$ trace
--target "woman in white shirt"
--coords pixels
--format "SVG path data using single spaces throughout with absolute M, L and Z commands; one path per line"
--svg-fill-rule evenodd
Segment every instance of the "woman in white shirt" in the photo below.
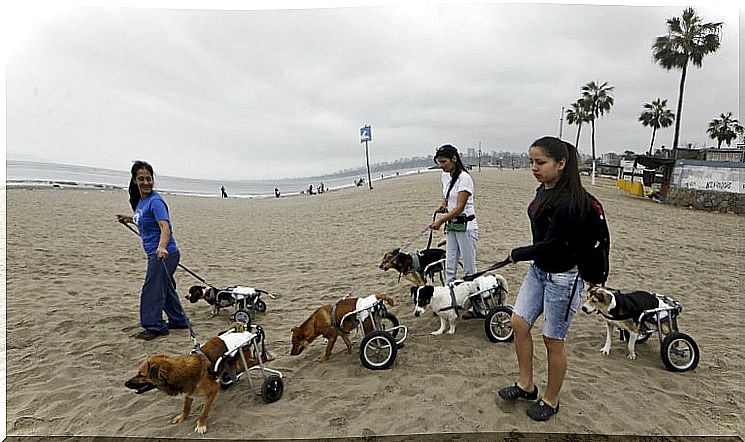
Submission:
M 476 274 L 476 243 L 479 237 L 478 226 L 475 217 L 474 182 L 464 165 L 456 148 L 448 144 L 438 148 L 434 156 L 435 161 L 443 171 L 442 176 L 443 197 L 436 209 L 436 213 L 445 214 L 433 222 L 430 227 L 435 230 L 446 224 L 447 237 L 446 260 L 446 283 L 454 282 L 455 278 L 458 260 L 462 258 L 465 275 Z

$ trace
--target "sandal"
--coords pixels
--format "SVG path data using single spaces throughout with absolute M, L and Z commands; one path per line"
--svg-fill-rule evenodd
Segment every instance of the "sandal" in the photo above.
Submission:
M 505 400 L 513 401 L 517 399 L 536 400 L 538 397 L 538 388 L 535 384 L 532 392 L 527 391 L 520 387 L 516 382 L 514 385 L 500 389 L 498 392 L 499 397 Z
M 558 402 L 554 408 L 549 405 L 542 399 L 530 406 L 527 411 L 527 415 L 532 419 L 536 421 L 545 421 L 555 414 L 558 413 L 560 404 Z

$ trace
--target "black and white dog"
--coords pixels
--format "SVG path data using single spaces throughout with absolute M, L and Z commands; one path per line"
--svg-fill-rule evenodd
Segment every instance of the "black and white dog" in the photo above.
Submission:
M 415 305 L 414 316 L 418 317 L 425 312 L 426 305 L 429 305 L 435 315 L 439 317 L 440 321 L 440 328 L 430 334 L 434 336 L 443 334 L 446 330 L 449 335 L 455 333 L 455 322 L 462 311 L 467 310 L 471 307 L 470 295 L 479 291 L 478 283 L 474 281 L 465 281 L 453 286 L 436 286 L 426 285 L 419 287 L 413 286 L 410 290 Z
M 653 293 L 642 291 L 635 291 L 627 294 L 605 287 L 591 285 L 587 291 L 585 300 L 581 309 L 588 314 L 597 312 L 606 320 L 607 332 L 605 345 L 600 349 L 601 353 L 606 355 L 610 354 L 613 331 L 616 327 L 628 331 L 629 335 L 628 344 L 628 359 L 636 360 L 635 343 L 639 334 L 657 327 L 655 315 L 651 315 L 639 322 L 645 310 L 662 308 L 666 309 L 673 308 Z M 669 333 L 669 323 L 661 322 L 665 334 Z M 669 314 L 663 310 L 660 314 L 660 319 L 665 319 Z
M 220 289 L 213 287 L 208 287 L 199 285 L 195 285 L 189 288 L 189 294 L 184 297 L 191 303 L 195 303 L 203 298 L 208 304 L 212 306 L 212 316 L 216 316 L 221 308 L 236 306 L 236 309 L 254 308 L 259 311 L 265 311 L 267 305 L 259 299 L 261 295 L 273 296 L 263 290 L 250 287 L 236 286 Z

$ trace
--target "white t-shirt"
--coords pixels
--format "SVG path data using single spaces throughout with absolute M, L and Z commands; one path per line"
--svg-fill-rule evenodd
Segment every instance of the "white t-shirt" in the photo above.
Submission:
M 458 195 L 460 191 L 466 191 L 469 195 L 463 211 L 467 216 L 475 215 L 475 201 L 474 197 L 475 191 L 473 179 L 466 171 L 462 171 L 449 194 L 447 202 L 448 211 L 454 209 L 457 204 Z M 449 173 L 443 172 L 441 177 L 443 192 L 443 198 L 447 195 L 448 189 L 450 185 L 451 177 Z M 468 222 L 467 229 L 470 230 L 478 228 L 476 219 Z

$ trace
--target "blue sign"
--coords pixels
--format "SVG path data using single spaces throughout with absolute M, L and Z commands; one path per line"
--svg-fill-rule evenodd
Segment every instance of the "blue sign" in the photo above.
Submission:
M 366 125 L 360 128 L 360 135 L 361 139 L 360 142 L 370 141 L 372 139 L 371 136 L 371 126 L 367 125 Z

